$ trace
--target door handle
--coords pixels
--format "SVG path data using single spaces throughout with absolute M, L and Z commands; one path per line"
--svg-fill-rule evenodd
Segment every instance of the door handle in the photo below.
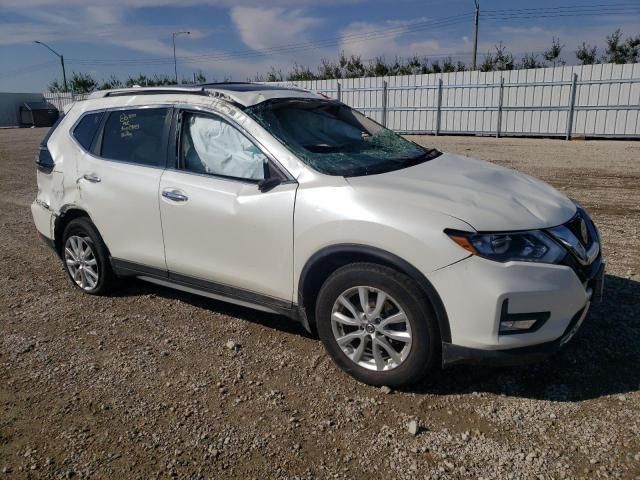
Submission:
M 92 183 L 99 183 L 101 182 L 101 178 L 97 175 L 93 173 L 87 173 L 82 176 L 79 180 L 83 179 L 88 181 Z
M 163 197 L 175 202 L 185 202 L 188 200 L 188 196 L 179 190 L 175 189 L 167 189 L 162 191 L 162 195 Z

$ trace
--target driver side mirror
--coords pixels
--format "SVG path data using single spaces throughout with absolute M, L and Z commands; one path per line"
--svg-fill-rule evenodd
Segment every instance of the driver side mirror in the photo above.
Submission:
M 265 193 L 273 189 L 282 183 L 282 179 L 275 177 L 271 176 L 273 177 L 266 178 L 262 180 L 258 183 L 258 187 L 261 192 Z

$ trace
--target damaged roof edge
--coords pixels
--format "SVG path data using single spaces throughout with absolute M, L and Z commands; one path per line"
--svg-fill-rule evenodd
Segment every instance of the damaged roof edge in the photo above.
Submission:
M 98 91 L 90 94 L 88 99 L 93 99 L 116 96 L 160 94 L 184 94 L 207 95 L 229 101 L 245 107 L 250 107 L 271 99 L 284 98 L 323 98 L 322 96 L 313 92 L 295 87 L 287 87 L 276 85 L 253 83 L 222 83 L 187 86 L 134 87 L 121 89 Z

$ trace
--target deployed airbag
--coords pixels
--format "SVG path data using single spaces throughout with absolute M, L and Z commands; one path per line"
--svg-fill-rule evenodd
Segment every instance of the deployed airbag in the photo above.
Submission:
M 190 115 L 186 120 L 183 142 L 183 156 L 186 170 L 203 173 L 255 180 L 262 180 L 264 176 L 264 165 L 267 159 L 263 153 L 239 131 L 228 123 L 216 118 L 197 115 Z

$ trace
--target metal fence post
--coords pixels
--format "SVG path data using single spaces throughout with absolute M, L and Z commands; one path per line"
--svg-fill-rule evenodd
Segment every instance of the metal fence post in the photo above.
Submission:
M 382 124 L 385 128 L 387 125 L 387 112 L 388 90 L 388 85 L 386 80 L 384 80 L 383 83 L 382 104 Z
M 339 81 L 337 83 L 337 99 L 340 103 L 342 100 L 341 89 L 341 85 Z
M 497 113 L 496 138 L 500 137 L 501 128 L 502 114 L 503 104 L 504 82 L 504 77 L 501 77 L 499 89 L 498 109 Z
M 437 103 L 436 117 L 435 132 L 435 136 L 439 135 L 440 131 L 441 123 L 441 115 L 442 93 L 442 78 L 438 79 Z
M 568 111 L 566 134 L 565 140 L 570 140 L 572 135 L 573 121 L 574 114 L 575 108 L 575 104 L 577 81 L 577 73 L 574 73 L 573 75 L 570 94 L 570 101 Z

